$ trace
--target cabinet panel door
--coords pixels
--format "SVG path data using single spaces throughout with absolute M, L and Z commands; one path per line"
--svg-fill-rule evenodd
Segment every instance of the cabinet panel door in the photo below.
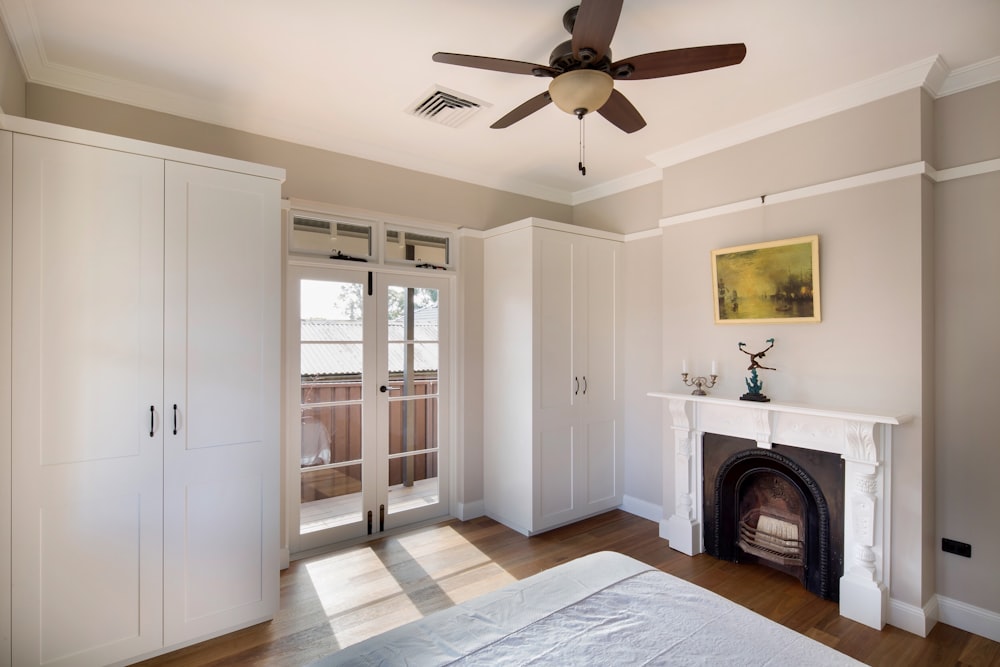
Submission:
M 574 247 L 571 235 L 549 230 L 536 230 L 537 242 L 535 257 L 535 267 L 537 298 L 533 315 L 536 329 L 538 377 L 538 408 L 543 411 L 560 410 L 564 414 L 573 404 L 574 392 L 579 392 L 579 378 L 574 383 L 573 294 Z
M 621 492 L 618 481 L 621 474 L 620 465 L 621 458 L 616 449 L 621 446 L 616 437 L 616 423 L 614 419 L 590 422 L 586 425 L 587 441 L 587 457 L 586 484 L 582 485 L 586 496 L 581 503 L 589 511 L 598 511 L 607 507 L 612 507 L 620 504 Z
M 617 381 L 616 353 L 619 312 L 617 302 L 620 243 L 591 238 L 585 239 L 586 257 L 585 269 L 579 285 L 585 305 L 580 308 L 580 318 L 584 320 L 578 324 L 578 329 L 586 331 L 585 361 L 582 365 L 587 406 L 602 408 L 606 411 L 615 407 Z
M 579 460 L 575 453 L 574 429 L 568 425 L 541 430 L 537 436 L 537 458 L 533 466 L 538 478 L 536 489 L 537 496 L 536 511 L 539 520 L 532 526 L 533 530 L 548 528 L 572 518 L 575 507 L 574 490 L 574 481 Z
M 278 449 L 280 297 L 280 222 L 278 182 L 262 178 L 168 162 L 166 166 L 165 368 L 164 399 L 169 412 L 164 455 L 165 580 L 164 629 L 168 645 L 268 618 L 277 610 L 278 552 Z
M 13 548 L 14 664 L 105 664 L 158 648 L 161 644 L 162 568 L 162 314 L 163 164 L 161 160 L 17 134 L 14 139 L 12 387 Z

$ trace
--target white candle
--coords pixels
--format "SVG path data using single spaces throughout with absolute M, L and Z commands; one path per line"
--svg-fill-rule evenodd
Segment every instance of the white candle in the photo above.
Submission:
M 713 375 L 717 375 L 717 364 L 715 360 L 714 359 L 711 363 L 711 374 Z
M 686 373 L 688 372 L 687 363 L 686 359 L 685 359 L 683 360 L 682 361 L 682 373 Z

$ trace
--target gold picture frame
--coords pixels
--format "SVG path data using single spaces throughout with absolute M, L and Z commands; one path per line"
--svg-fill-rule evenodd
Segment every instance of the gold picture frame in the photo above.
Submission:
M 818 235 L 800 237 L 713 250 L 711 254 L 715 320 L 717 324 L 738 323 L 821 322 L 819 273 Z

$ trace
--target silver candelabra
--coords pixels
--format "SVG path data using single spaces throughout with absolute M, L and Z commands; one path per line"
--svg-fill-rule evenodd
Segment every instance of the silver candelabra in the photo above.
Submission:
M 702 396 L 707 395 L 706 388 L 712 388 L 716 383 L 718 376 L 716 373 L 712 373 L 709 378 L 702 376 L 689 377 L 689 372 L 682 372 L 681 376 L 685 385 L 695 387 L 691 394 Z

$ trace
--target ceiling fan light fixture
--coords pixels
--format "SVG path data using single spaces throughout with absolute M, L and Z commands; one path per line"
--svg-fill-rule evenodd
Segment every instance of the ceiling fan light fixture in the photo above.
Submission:
M 600 109 L 610 97 L 613 89 L 613 78 L 603 71 L 591 69 L 578 69 L 566 72 L 554 78 L 549 84 L 549 94 L 556 106 L 565 112 L 579 116 Z

